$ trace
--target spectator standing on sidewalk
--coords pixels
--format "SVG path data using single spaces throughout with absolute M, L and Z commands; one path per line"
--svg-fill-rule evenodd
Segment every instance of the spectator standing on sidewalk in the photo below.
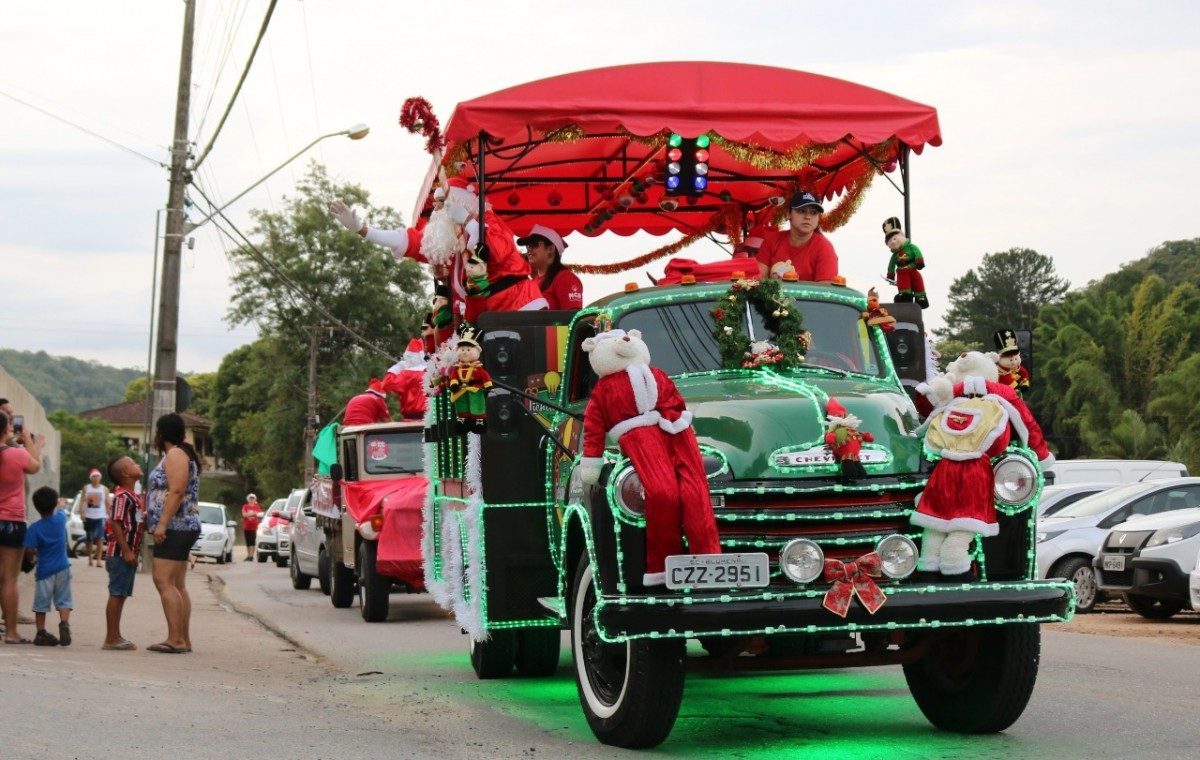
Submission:
M 109 580 L 109 597 L 106 608 L 106 634 L 103 650 L 133 650 L 137 647 L 121 635 L 120 622 L 126 598 L 132 596 L 144 528 L 144 510 L 141 496 L 134 491 L 134 486 L 142 476 L 141 468 L 130 456 L 115 459 L 108 467 L 109 476 L 116 487 L 114 493 L 111 524 L 112 537 L 108 545 L 106 563 Z
M 27 529 L 25 518 L 25 476 L 37 473 L 41 466 L 41 448 L 43 441 L 27 431 L 21 436 L 22 445 L 4 445 L 12 438 L 11 421 L 7 413 L 0 411 L 0 607 L 4 620 L 4 642 L 12 644 L 27 644 L 31 641 L 21 637 L 17 630 L 19 601 L 17 582 L 24 550 L 24 540 Z
M 176 412 L 162 415 L 156 422 L 156 446 L 164 455 L 150 475 L 146 506 L 146 528 L 154 538 L 152 576 L 161 599 L 168 630 L 166 640 L 147 647 L 149 651 L 164 653 L 184 653 L 192 651 L 189 627 L 190 623 L 191 603 L 186 587 L 189 552 L 201 533 L 198 504 L 200 461 L 195 449 L 185 439 L 184 421 Z
M 255 551 L 256 533 L 263 515 L 263 511 L 255 494 L 251 493 L 246 496 L 246 502 L 242 507 L 242 525 L 246 549 L 246 556 L 244 561 L 252 561 Z
M 37 646 L 68 646 L 71 642 L 69 620 L 73 605 L 71 586 L 71 574 L 66 545 L 67 539 L 67 514 L 57 508 L 58 492 L 49 487 L 42 487 L 33 493 L 32 501 L 41 518 L 28 527 L 23 543 L 27 552 L 37 556 L 35 596 L 33 606 L 37 632 L 33 643 Z M 58 638 L 45 629 L 46 617 L 52 607 L 58 611 L 60 619 Z
M 107 514 L 106 506 L 109 496 L 108 488 L 101 483 L 101 471 L 93 467 L 89 473 L 89 483 L 83 488 L 83 518 L 89 567 L 94 566 L 104 566 L 103 551 L 103 542 L 105 535 L 105 521 Z

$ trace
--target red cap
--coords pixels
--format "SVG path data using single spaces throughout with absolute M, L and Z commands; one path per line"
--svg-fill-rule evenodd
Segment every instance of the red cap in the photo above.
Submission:
M 828 402 L 826 411 L 828 417 L 847 417 L 847 411 L 836 399 L 831 397 Z
M 382 381 L 378 378 L 372 377 L 369 382 L 368 387 L 368 391 L 372 391 L 381 394 L 386 394 L 386 390 L 384 389 Z
M 424 345 L 421 339 L 417 338 L 412 338 L 406 348 L 406 353 L 424 353 Z

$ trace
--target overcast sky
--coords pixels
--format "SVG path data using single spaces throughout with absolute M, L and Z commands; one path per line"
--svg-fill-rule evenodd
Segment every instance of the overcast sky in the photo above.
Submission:
M 255 67 L 201 175 L 223 202 L 315 137 L 363 121 L 373 129 L 362 142 L 332 137 L 310 152 L 338 178 L 363 184 L 381 202 L 409 214 L 428 162 L 420 140 L 397 126 L 398 107 L 410 94 L 428 97 L 445 122 L 457 102 L 527 81 L 580 69 L 651 60 L 727 60 L 781 66 L 847 79 L 937 107 L 945 143 L 913 158 L 913 239 L 925 252 L 931 323 L 939 325 L 949 284 L 993 251 L 1026 246 L 1053 257 L 1060 273 L 1077 286 L 1118 268 L 1163 241 L 1200 236 L 1200 4 L 1180 2 L 856 3 L 849 12 L 834 4 L 692 2 L 682 3 L 422 3 L 280 0 Z M 166 204 L 166 170 L 0 96 L 0 259 L 7 288 L 0 345 L 138 367 L 146 363 L 155 211 Z M 59 1 L 8 6 L 0 19 L 0 92 L 25 100 L 164 163 L 172 133 L 183 3 L 165 0 Z M 181 371 L 214 371 L 225 352 L 254 338 L 254 327 L 226 325 L 230 269 L 220 237 L 207 227 L 184 254 L 179 360 Z M 247 56 L 268 0 L 199 0 L 190 134 L 206 144 Z M 888 255 L 879 232 L 882 220 L 903 210 L 898 194 L 880 180 L 850 224 L 831 235 L 851 286 L 881 286 Z M 578 261 L 618 261 L 657 247 L 664 239 L 573 236 L 568 254 Z M 276 208 L 305 168 L 302 159 L 236 204 L 230 216 L 245 228 L 251 208 Z M 644 274 L 584 279 L 586 299 L 593 300 Z M 706 261 L 724 255 L 713 245 L 700 242 L 682 255 Z

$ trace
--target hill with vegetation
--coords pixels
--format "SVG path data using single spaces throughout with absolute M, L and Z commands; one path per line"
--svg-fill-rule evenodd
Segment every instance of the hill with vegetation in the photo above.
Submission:
M 1193 389 L 1200 372 L 1200 239 L 1164 242 L 1145 256 L 1041 309 L 1035 331 L 1035 370 L 1030 402 L 1060 457 L 1167 458 L 1184 462 L 1194 472 L 1200 471 L 1200 395 Z
M 43 351 L 31 352 L 0 348 L 0 365 L 38 399 L 48 414 L 57 411 L 77 412 L 121 402 L 130 381 L 145 374 L 145 369 L 119 368 L 67 356 L 52 356 Z

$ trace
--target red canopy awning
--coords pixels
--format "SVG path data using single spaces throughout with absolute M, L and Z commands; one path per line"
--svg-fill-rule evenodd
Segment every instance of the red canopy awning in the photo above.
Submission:
M 942 142 L 935 108 L 835 78 L 780 68 L 738 63 L 670 62 L 626 65 L 567 74 L 516 86 L 458 104 L 447 126 L 446 171 L 475 177 L 479 159 L 480 133 L 487 133 L 483 169 L 488 201 L 519 235 L 538 222 L 564 233 L 694 232 L 712 228 L 718 215 L 766 209 L 798 188 L 810 189 L 828 199 L 859 193 L 881 170 L 890 171 L 905 149 L 916 151 Z M 666 139 L 673 132 L 688 137 L 711 135 L 709 188 L 702 198 L 681 201 L 678 209 L 668 212 L 660 207 Z M 431 170 L 419 202 L 426 209 Z M 856 204 L 845 204 L 842 214 L 847 217 Z

